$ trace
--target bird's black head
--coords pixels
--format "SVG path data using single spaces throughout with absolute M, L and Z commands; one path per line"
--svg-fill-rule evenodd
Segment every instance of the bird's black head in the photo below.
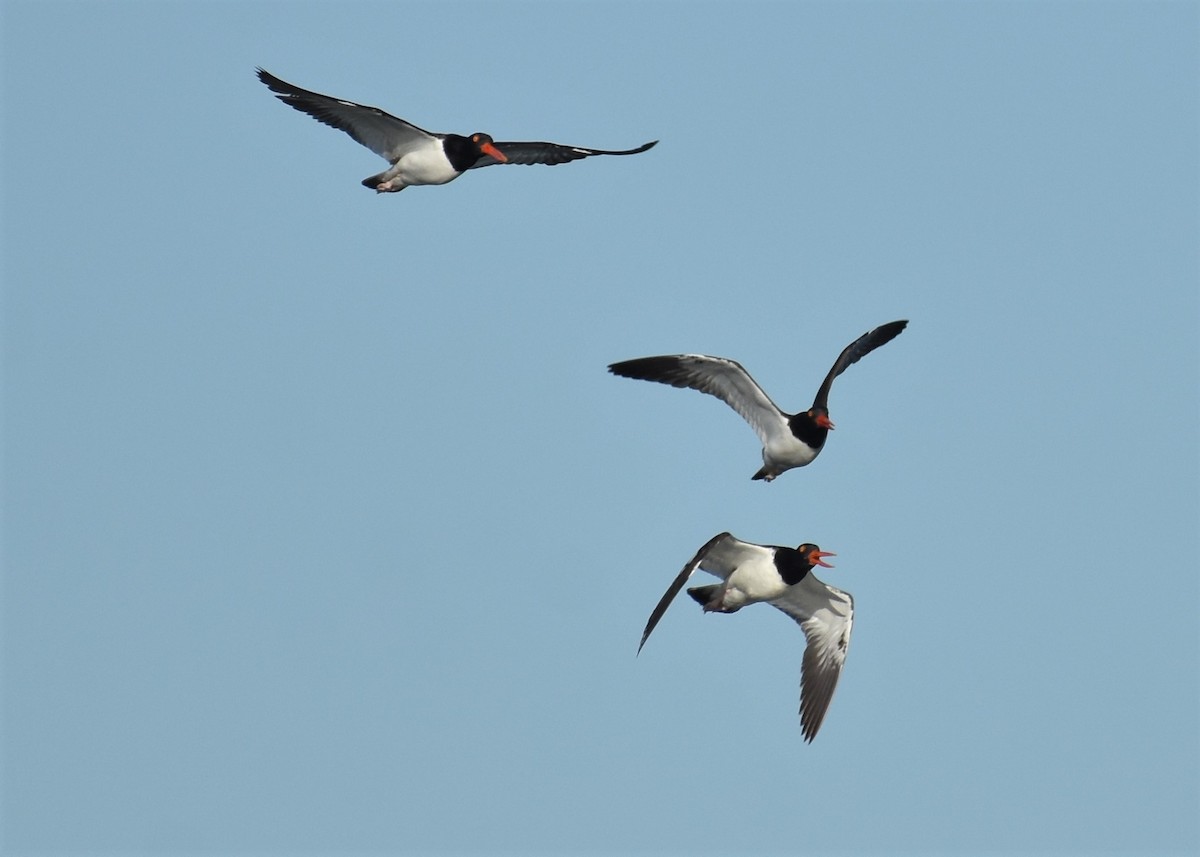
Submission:
M 446 134 L 443 141 L 443 149 L 447 158 L 455 170 L 461 173 L 473 167 L 479 162 L 482 155 L 487 155 L 501 163 L 507 162 L 508 158 L 494 146 L 491 136 L 484 133 L 476 133 L 468 137 L 455 134 Z
M 816 565 L 831 567 L 828 563 L 822 562 L 822 557 L 835 555 L 827 552 L 822 552 L 816 545 L 805 543 L 795 549 L 783 547 L 776 548 L 774 560 L 777 569 L 785 584 L 790 586 L 799 583 L 809 572 Z
M 493 138 L 487 133 L 477 132 L 471 135 L 470 140 L 479 152 L 490 156 L 501 163 L 506 163 L 508 159 L 494 144 Z
M 823 557 L 832 556 L 836 556 L 836 553 L 822 551 L 817 545 L 809 543 L 805 543 L 798 546 L 797 551 L 805 560 L 811 566 L 818 565 L 828 568 L 832 568 L 832 565 L 823 561 Z
M 835 427 L 829 417 L 827 408 L 814 406 L 808 410 L 808 415 L 816 425 L 825 430 L 833 430 Z
M 789 427 L 795 437 L 814 449 L 821 450 L 827 438 L 828 431 L 835 427 L 829 418 L 827 409 L 820 407 L 814 407 L 806 411 L 795 414 L 789 420 Z

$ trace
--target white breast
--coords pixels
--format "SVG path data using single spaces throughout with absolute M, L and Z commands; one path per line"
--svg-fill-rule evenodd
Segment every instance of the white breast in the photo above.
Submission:
M 782 595 L 787 588 L 773 561 L 773 552 L 763 551 L 741 563 L 728 579 L 725 604 L 730 607 L 775 599 Z
M 768 443 L 764 447 L 764 463 L 774 463 L 785 464 L 789 467 L 798 467 L 808 465 L 816 456 L 818 451 L 794 436 L 789 429 L 786 433 L 781 433 L 772 436 Z
M 394 167 L 398 175 L 406 185 L 434 185 L 447 183 L 460 175 L 453 168 L 443 152 L 439 141 L 433 140 L 428 146 L 424 146 L 403 156 Z

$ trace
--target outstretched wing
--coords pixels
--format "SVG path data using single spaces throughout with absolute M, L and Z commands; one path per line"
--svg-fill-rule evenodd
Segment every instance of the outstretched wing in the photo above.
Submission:
M 281 101 L 329 126 L 345 132 L 356 141 L 390 162 L 394 162 L 409 149 L 438 136 L 376 108 L 330 97 L 300 88 L 284 81 L 259 68 L 257 72 L 259 78 Z
M 677 387 L 694 389 L 718 398 L 731 407 L 748 422 L 765 446 L 773 435 L 788 431 L 787 418 L 741 365 L 729 359 L 704 355 L 687 354 L 640 358 L 611 364 L 608 371 L 620 376 L 662 383 Z
M 729 532 L 725 532 L 711 538 L 683 568 L 660 599 L 649 618 L 640 641 L 638 649 L 639 654 L 646 641 L 676 596 L 682 589 L 690 577 L 710 553 L 720 545 L 727 541 L 738 542 Z
M 890 341 L 901 333 L 907 325 L 908 320 L 900 320 L 879 326 L 858 338 L 843 350 L 827 375 L 814 400 L 813 407 L 827 409 L 829 392 L 834 379 L 850 366 L 872 351 Z
M 652 141 L 633 149 L 616 151 L 569 146 L 547 142 L 494 142 L 493 145 L 509 159 L 504 163 L 528 165 L 536 164 L 549 165 L 557 165 L 597 155 L 632 155 L 646 151 L 656 145 L 658 141 Z M 501 163 L 489 155 L 483 154 L 469 169 L 493 165 Z
M 725 531 L 710 539 L 682 569 L 655 607 L 647 623 L 638 648 L 639 652 L 673 600 L 697 568 L 725 580 L 742 564 L 756 553 L 771 552 L 773 548 L 742 541 Z
M 807 641 L 802 663 L 800 715 L 804 740 L 811 742 L 821 726 L 841 674 L 851 633 L 853 616 L 853 599 L 849 594 L 824 583 L 810 573 L 798 583 L 790 587 L 784 595 L 770 602 L 800 624 Z

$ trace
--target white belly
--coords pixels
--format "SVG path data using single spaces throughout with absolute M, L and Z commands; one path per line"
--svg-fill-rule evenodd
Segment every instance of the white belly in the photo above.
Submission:
M 802 442 L 789 432 L 771 440 L 763 450 L 763 459 L 765 464 L 781 465 L 785 469 L 804 466 L 813 461 L 819 451 Z
M 769 555 L 742 563 L 728 578 L 723 602 L 724 606 L 733 609 L 752 603 L 771 600 L 780 597 L 788 587 L 783 581 L 773 561 L 773 555 Z
M 396 163 L 391 171 L 405 185 L 436 185 L 446 183 L 461 175 L 453 169 L 439 146 L 423 148 L 405 155 Z

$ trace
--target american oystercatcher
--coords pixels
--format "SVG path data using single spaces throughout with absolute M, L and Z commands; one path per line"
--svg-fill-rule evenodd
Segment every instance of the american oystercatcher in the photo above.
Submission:
M 834 379 L 862 357 L 896 337 L 908 325 L 906 319 L 879 326 L 860 337 L 843 350 L 825 378 L 811 406 L 807 411 L 791 414 L 781 411 L 739 363 L 726 358 L 692 354 L 640 358 L 611 364 L 607 369 L 616 375 L 694 389 L 717 397 L 730 406 L 750 424 L 763 444 L 762 456 L 764 465 L 752 478 L 769 482 L 787 470 L 809 464 L 818 456 L 833 425 L 828 415 L 828 396 Z
M 849 594 L 819 581 L 810 571 L 814 566 L 831 567 L 823 558 L 836 555 L 807 543 L 794 548 L 744 542 L 726 532 L 714 537 L 686 564 L 655 607 L 643 632 L 638 653 L 678 592 L 698 568 L 722 579 L 724 583 L 688 588 L 688 594 L 703 606 L 705 612 L 733 613 L 747 605 L 760 602 L 771 604 L 799 623 L 808 642 L 802 659 L 800 713 L 803 739 L 811 743 L 822 723 L 842 671 L 852 627 L 853 601 Z
M 570 146 L 546 142 L 497 142 L 487 133 L 475 133 L 469 136 L 429 132 L 376 108 L 311 92 L 288 83 L 259 68 L 258 77 L 284 103 L 350 135 L 353 139 L 387 160 L 391 165 L 389 169 L 363 180 L 363 185 L 380 193 L 400 191 L 409 186 L 446 184 L 468 170 L 498 164 L 560 164 L 596 155 L 632 155 L 651 149 L 659 141 L 652 141 L 634 149 L 615 151 Z

